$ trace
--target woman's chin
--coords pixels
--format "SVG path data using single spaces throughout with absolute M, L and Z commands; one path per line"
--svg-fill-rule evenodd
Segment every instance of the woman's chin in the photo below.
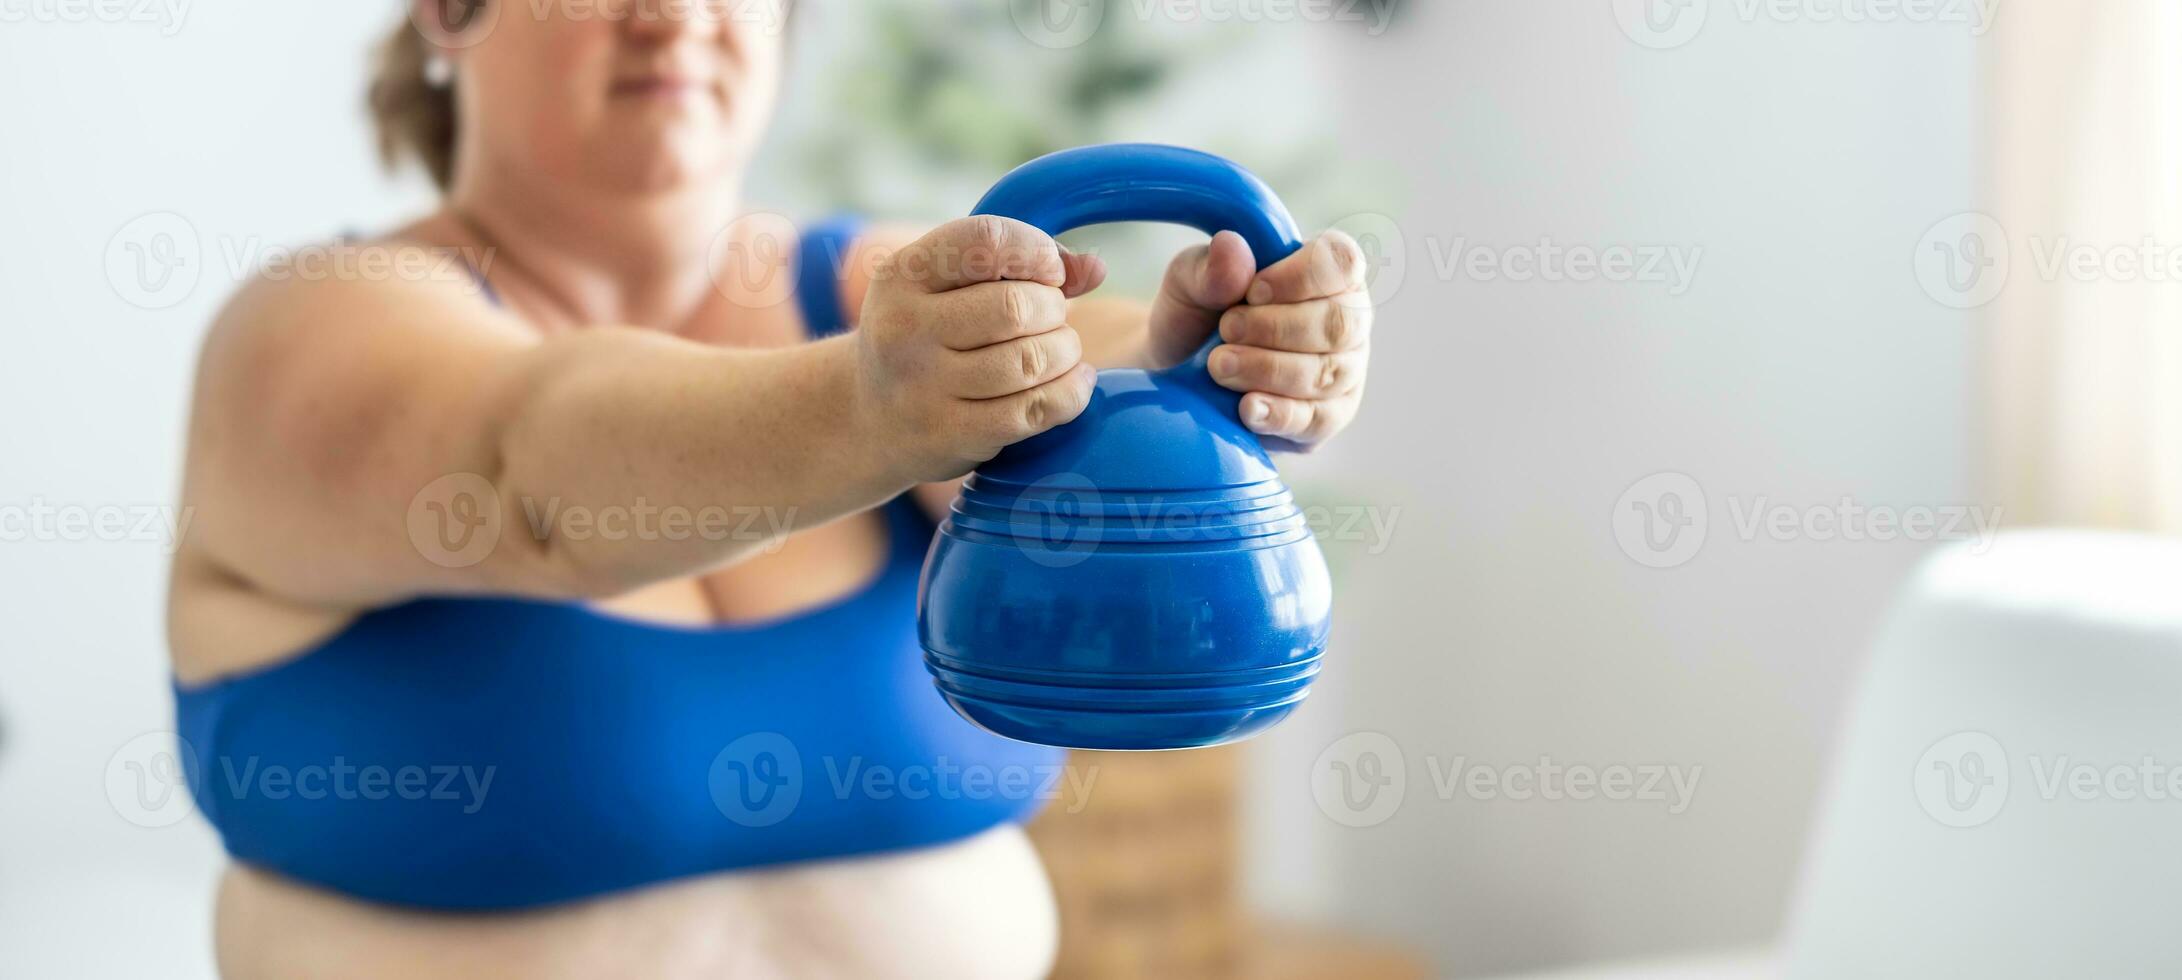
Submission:
M 724 150 L 717 142 L 702 147 L 679 145 L 682 141 L 623 145 L 599 159 L 594 170 L 598 183 L 608 190 L 624 194 L 659 195 L 705 186 L 714 186 L 736 172 L 738 157 Z
M 709 186 L 730 178 L 746 163 L 756 136 L 752 120 L 740 118 L 721 104 L 700 95 L 670 95 L 617 99 L 586 137 L 588 172 L 605 188 L 616 193 L 661 194 L 698 186 Z

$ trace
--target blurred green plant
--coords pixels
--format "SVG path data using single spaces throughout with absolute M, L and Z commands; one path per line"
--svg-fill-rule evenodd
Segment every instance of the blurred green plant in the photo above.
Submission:
M 874 140 L 890 143 L 908 163 L 938 174 L 968 168 L 988 173 L 1052 151 L 1104 138 L 1117 110 L 1139 103 L 1156 93 L 1173 72 L 1179 57 L 1111 25 L 1060 58 L 1026 44 L 1003 6 L 987 4 L 969 6 L 884 0 L 868 5 L 868 48 L 847 59 L 834 79 L 834 103 L 850 115 L 816 141 L 805 156 L 813 174 L 852 205 L 871 207 L 885 203 L 867 196 L 881 190 L 875 175 L 858 172 Z
M 1143 138 L 1141 123 L 1185 98 L 1176 84 L 1191 71 L 1227 59 L 1249 59 L 1262 38 L 1241 22 L 1179 36 L 1151 29 L 1139 18 L 1110 16 L 1079 45 L 1056 50 L 1029 43 L 1018 28 L 1008 2 L 936 3 L 929 0 L 869 0 L 855 4 L 856 32 L 829 61 L 815 105 L 820 115 L 789 147 L 798 194 L 856 213 L 936 222 L 961 213 L 998 175 L 1031 158 L 1073 146 Z M 1387 206 L 1341 181 L 1341 164 L 1331 140 L 1250 132 L 1252 112 L 1219 114 L 1225 128 L 1192 135 L 1191 145 L 1240 160 L 1274 186 L 1307 228 L 1347 213 Z M 1159 232 L 1129 225 L 1086 229 L 1066 236 L 1071 246 L 1107 254 L 1117 287 L 1138 293 L 1151 287 L 1165 262 L 1145 247 Z

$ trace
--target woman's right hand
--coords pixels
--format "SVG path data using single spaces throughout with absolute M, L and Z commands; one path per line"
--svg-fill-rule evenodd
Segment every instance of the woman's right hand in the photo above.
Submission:
M 859 399 L 883 452 L 893 455 L 907 477 L 920 483 L 950 479 L 993 457 L 1004 447 L 1074 419 L 1087 406 L 1096 372 L 1083 358 L 1082 340 L 1066 322 L 1068 300 L 1098 286 L 1105 269 L 1096 257 L 1070 253 L 1038 228 L 1013 219 L 979 215 L 949 222 L 880 260 L 865 298 L 856 335 Z

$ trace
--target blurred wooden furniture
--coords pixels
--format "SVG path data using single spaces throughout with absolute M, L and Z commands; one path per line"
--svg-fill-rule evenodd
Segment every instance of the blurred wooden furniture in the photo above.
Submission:
M 1253 931 L 1237 975 L 1248 980 L 1426 980 L 1432 973 L 1423 957 L 1389 945 L 1316 928 L 1281 924 L 1260 926 Z
M 1416 956 L 1317 930 L 1255 925 L 1240 904 L 1238 884 L 1237 747 L 1176 752 L 1071 754 L 1070 765 L 1096 773 L 1086 799 L 1063 798 L 1048 807 L 1029 828 L 1052 878 L 1060 908 L 1061 940 L 1055 980 L 1103 980 L 1107 978 L 1342 978 L 1403 980 L 1428 976 L 1427 966 Z

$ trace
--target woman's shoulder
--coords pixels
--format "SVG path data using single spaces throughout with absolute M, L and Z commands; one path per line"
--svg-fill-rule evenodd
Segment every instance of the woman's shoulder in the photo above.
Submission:
M 527 335 L 518 322 L 500 312 L 486 275 L 493 260 L 492 250 L 450 236 L 431 219 L 426 219 L 377 237 L 341 237 L 272 251 L 229 297 L 209 328 L 200 351 L 201 362 L 214 363 L 233 357 L 285 356 L 341 343 L 359 332 L 381 332 L 404 325 L 457 322 L 514 337 Z
M 425 297 L 493 302 L 488 276 L 497 251 L 474 238 L 448 218 L 436 214 L 376 236 L 347 235 L 271 251 L 237 291 L 236 300 L 278 300 L 301 301 L 354 300 L 377 296 L 415 299 Z
M 352 584 L 325 570 L 297 540 L 344 541 L 357 530 L 313 517 L 320 501 L 393 471 L 391 446 L 415 443 L 416 419 L 446 419 L 452 406 L 464 406 L 501 355 L 537 343 L 536 333 L 484 299 L 451 243 L 414 235 L 414 226 L 375 240 L 341 239 L 286 250 L 270 257 L 230 298 L 201 341 L 191 403 L 182 497 L 193 522 L 174 559 L 168 630 L 178 676 L 202 680 L 290 655 L 312 637 L 324 636 L 367 605 L 351 599 Z

